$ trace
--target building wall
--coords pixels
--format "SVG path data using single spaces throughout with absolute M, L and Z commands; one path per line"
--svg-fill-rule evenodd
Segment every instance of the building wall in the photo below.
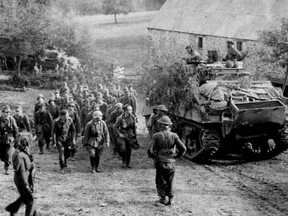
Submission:
M 175 61 L 179 60 L 187 55 L 185 48 L 188 45 L 190 45 L 197 50 L 202 55 L 203 59 L 207 59 L 207 50 L 218 50 L 220 57 L 225 57 L 227 50 L 227 41 L 231 40 L 235 42 L 235 47 L 237 41 L 241 41 L 243 45 L 243 51 L 249 50 L 248 56 L 246 57 L 245 62 L 246 68 L 253 73 L 255 72 L 255 62 L 260 60 L 254 55 L 260 48 L 260 43 L 256 41 L 240 40 L 210 36 L 206 36 L 177 32 L 159 30 L 153 29 L 149 29 L 150 45 L 150 54 L 151 58 L 154 62 L 169 61 Z M 198 49 L 198 40 L 199 36 L 203 38 L 203 49 Z

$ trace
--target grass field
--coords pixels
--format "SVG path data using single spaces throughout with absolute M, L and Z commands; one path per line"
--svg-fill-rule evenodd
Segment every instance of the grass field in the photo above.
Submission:
M 154 16 L 156 12 L 152 11 L 150 12 L 145 12 L 131 13 L 127 15 L 119 15 L 119 23 L 115 24 L 112 16 L 97 15 L 93 16 L 77 17 L 76 21 L 82 25 L 86 26 L 91 30 L 89 31 L 94 48 L 90 54 L 96 57 L 98 62 L 113 63 L 113 64 L 132 68 L 136 64 L 147 61 L 148 57 L 149 42 L 148 39 L 148 32 L 147 28 L 148 24 Z

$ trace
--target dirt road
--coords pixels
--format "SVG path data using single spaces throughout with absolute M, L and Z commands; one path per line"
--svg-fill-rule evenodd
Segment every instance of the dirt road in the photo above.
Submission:
M 90 173 L 88 153 L 82 148 L 80 143 L 75 162 L 68 161 L 69 170 L 64 174 L 59 173 L 57 154 L 56 150 L 45 151 L 44 155 L 38 155 L 36 145 L 33 146 L 37 168 L 36 191 L 35 195 L 37 200 L 39 215 L 49 215 L 53 216 L 64 215 L 70 216 L 119 215 L 123 216 L 146 215 L 159 215 L 172 216 L 176 215 L 217 216 L 229 216 L 288 215 L 288 154 L 283 154 L 276 159 L 258 162 L 241 163 L 237 161 L 217 161 L 208 165 L 200 165 L 184 159 L 178 161 L 175 179 L 175 204 L 171 207 L 154 206 L 154 201 L 158 199 L 154 182 L 155 172 L 152 161 L 146 156 L 146 147 L 149 141 L 146 137 L 146 131 L 144 125 L 144 120 L 140 117 L 138 127 L 140 144 L 142 148 L 132 153 L 132 169 L 124 169 L 120 167 L 121 163 L 118 157 L 113 157 L 111 148 L 105 150 L 101 163 L 102 173 L 98 174 Z M 18 196 L 13 181 L 13 175 L 5 176 L 3 169 L 0 169 L 0 216 L 8 215 L 3 208 Z M 13 93 L 1 92 L 0 98 L 5 98 L 5 101 L 23 101 L 23 93 Z M 28 109 L 35 101 L 36 92 L 25 93 L 25 101 L 23 105 Z M 40 92 L 48 96 L 50 92 Z M 23 208 L 19 214 L 23 216 Z

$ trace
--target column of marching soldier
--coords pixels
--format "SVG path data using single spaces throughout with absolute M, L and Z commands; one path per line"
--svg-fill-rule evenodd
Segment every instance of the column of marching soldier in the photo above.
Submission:
M 136 116 L 137 106 L 136 99 L 137 93 L 133 88 L 132 84 L 122 89 L 112 84 L 109 88 L 104 85 L 100 84 L 94 89 L 89 89 L 88 85 L 80 85 L 75 83 L 70 88 L 65 81 L 63 88 L 55 91 L 47 103 L 43 95 L 39 94 L 35 105 L 33 119 L 34 127 L 33 133 L 37 138 L 39 154 L 44 154 L 44 146 L 48 150 L 51 144 L 58 149 L 60 172 L 64 174 L 67 167 L 67 160 L 75 161 L 74 156 L 78 147 L 75 140 L 83 136 L 82 143 L 89 153 L 92 173 L 101 172 L 99 168 L 100 158 L 105 146 L 109 147 L 111 141 L 113 145 L 113 152 L 120 155 L 123 168 L 131 168 L 130 161 L 132 149 L 136 149 L 140 147 L 137 141 L 136 128 L 137 119 Z M 9 105 L 5 105 L 2 109 L 2 114 L 0 118 L 0 158 L 4 163 L 5 174 L 9 175 L 9 167 L 12 163 L 15 172 L 14 180 L 21 197 L 5 208 L 12 215 L 17 212 L 23 202 L 26 206 L 26 215 L 36 215 L 33 194 L 33 179 L 34 167 L 33 158 L 29 148 L 29 135 L 32 131 L 28 117 L 24 114 L 21 106 L 16 106 L 14 117 L 10 115 L 11 111 Z M 170 205 L 173 196 L 172 185 L 175 169 L 175 158 L 181 157 L 185 151 L 185 147 L 177 135 L 171 132 L 169 128 L 172 124 L 171 120 L 165 114 L 167 108 L 162 105 L 154 107 L 155 115 L 152 115 L 148 123 L 149 132 L 153 134 L 148 150 L 148 156 L 154 159 L 156 170 L 156 183 L 158 194 L 161 197 L 158 203 Z M 179 150 L 177 155 L 175 148 Z M 166 196 L 169 198 L 167 202 Z

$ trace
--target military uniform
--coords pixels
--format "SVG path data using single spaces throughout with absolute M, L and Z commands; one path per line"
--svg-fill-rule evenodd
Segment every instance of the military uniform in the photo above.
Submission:
M 47 109 L 50 113 L 53 119 L 54 120 L 58 118 L 60 113 L 60 108 L 55 102 L 55 105 L 52 105 L 50 104 Z
M 137 110 L 137 106 L 136 97 L 132 95 L 123 95 L 125 96 L 121 97 L 120 102 L 124 105 L 122 106 L 128 105 L 132 106 L 133 110 L 133 114 L 136 115 Z
M 15 172 L 14 177 L 14 181 L 20 196 L 16 201 L 6 207 L 6 210 L 10 212 L 11 215 L 13 215 L 18 212 L 18 211 L 22 204 L 25 204 L 26 206 L 25 216 L 35 216 L 36 214 L 35 203 L 35 199 L 33 195 L 34 185 L 33 181 L 34 177 L 35 167 L 33 162 L 33 158 L 31 154 L 29 154 L 28 150 L 20 149 L 22 150 L 18 149 L 14 152 L 12 162 L 13 160 L 13 167 Z
M 21 114 L 23 115 L 14 115 L 13 117 L 15 120 L 18 127 L 19 132 L 28 131 L 26 132 L 31 132 L 31 127 L 30 122 L 27 116 L 28 115 Z
M 88 115 L 91 110 L 91 106 L 89 105 L 87 106 L 85 106 L 81 109 L 80 114 L 80 118 L 82 127 L 85 128 L 85 126 L 86 122 L 85 122 Z
M 61 118 L 56 119 L 53 123 L 52 130 L 52 139 L 54 144 L 56 144 L 58 150 L 59 156 L 59 164 L 61 169 L 68 166 L 67 165 L 67 160 L 70 156 L 70 152 L 71 146 L 75 145 L 76 131 L 76 129 L 73 123 L 73 121 L 69 116 L 66 120 L 62 120 Z
M 186 150 L 185 145 L 181 141 L 176 133 L 171 132 L 168 127 L 163 130 L 159 132 L 154 134 L 148 148 L 148 155 L 153 158 L 156 163 L 156 185 L 158 194 L 160 198 L 159 202 L 163 204 L 167 204 L 171 204 L 171 201 L 173 197 L 173 181 L 175 170 L 175 159 L 183 156 Z M 158 120 L 161 124 L 169 125 L 173 125 L 169 117 L 165 116 Z M 168 203 L 166 203 L 166 195 L 169 199 Z M 176 149 L 178 149 L 178 153 L 176 153 Z
M 92 169 L 92 173 L 95 168 L 96 172 L 100 172 L 99 168 L 100 158 L 104 148 L 104 144 L 110 143 L 110 139 L 108 129 L 106 123 L 102 120 L 97 120 L 93 118 L 94 119 L 89 122 L 88 122 L 85 128 L 83 143 L 89 153 L 90 157 L 90 161 Z M 101 111 L 95 111 L 92 116 L 95 116 L 95 113 L 102 115 Z
M 43 147 L 46 142 L 46 147 L 49 148 L 50 139 L 51 135 L 51 131 L 53 120 L 51 115 L 49 111 L 45 110 L 41 111 L 40 109 L 35 115 L 36 137 L 37 135 L 39 148 L 40 152 L 38 153 L 42 154 L 43 152 Z
M 116 122 L 117 118 L 123 114 L 123 110 L 121 110 L 117 109 L 113 111 L 109 116 L 107 120 L 108 130 L 109 130 L 111 143 L 113 143 L 114 147 L 114 154 L 117 153 L 118 149 L 117 148 L 117 142 L 116 137 L 117 137 L 114 132 L 114 128 L 113 130 L 114 125 Z M 121 107 L 122 109 L 122 106 Z
M 4 165 L 5 173 L 8 174 L 8 169 L 11 164 L 13 151 L 14 151 L 14 143 L 15 139 L 19 132 L 18 129 L 15 119 L 11 116 L 6 117 L 5 119 L 2 115 L 0 118 L 0 158 L 4 163 Z
M 136 119 L 134 115 L 133 114 L 123 113 L 122 115 L 118 117 L 114 126 L 114 129 L 116 137 L 117 142 L 117 146 L 119 153 L 122 158 L 122 167 L 126 166 L 126 167 L 130 168 L 130 162 L 132 150 L 131 146 L 135 143 L 133 142 L 137 142 L 136 135 Z M 119 136 L 122 134 L 124 137 Z

